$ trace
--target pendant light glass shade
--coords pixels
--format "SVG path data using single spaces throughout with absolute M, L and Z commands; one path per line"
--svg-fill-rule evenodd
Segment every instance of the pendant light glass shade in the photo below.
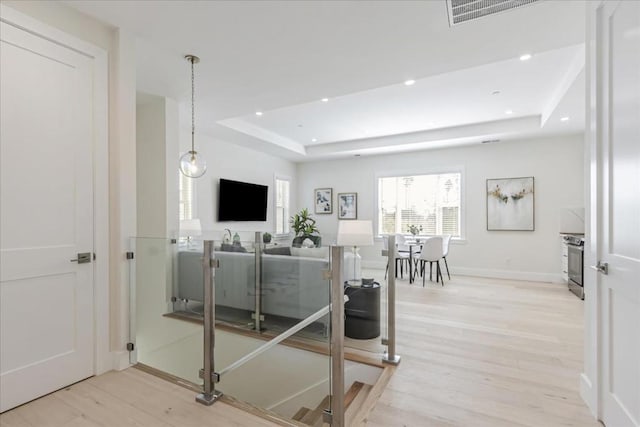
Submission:
M 206 162 L 195 150 L 194 146 L 195 134 L 195 123 L 194 82 L 194 64 L 199 62 L 199 57 L 192 55 L 186 55 L 185 57 L 191 64 L 191 150 L 181 156 L 179 170 L 180 168 L 181 173 L 190 178 L 198 178 L 204 175 L 207 169 Z
M 188 177 L 193 178 L 198 178 L 204 175 L 207 169 L 207 165 L 202 156 L 199 156 L 197 152 L 193 151 L 189 151 L 180 157 L 180 169 L 181 173 Z

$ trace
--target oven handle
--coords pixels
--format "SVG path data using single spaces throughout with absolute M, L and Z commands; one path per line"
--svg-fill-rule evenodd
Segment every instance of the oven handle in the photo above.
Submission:
M 595 266 L 590 266 L 590 268 L 595 270 L 605 275 L 608 275 L 609 270 L 609 266 L 608 263 L 602 263 L 599 260 Z

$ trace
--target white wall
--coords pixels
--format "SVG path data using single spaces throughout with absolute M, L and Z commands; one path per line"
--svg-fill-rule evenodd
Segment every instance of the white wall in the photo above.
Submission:
M 178 175 L 174 173 L 176 160 L 175 155 L 179 145 L 178 122 L 178 110 L 176 102 L 170 99 L 151 95 L 139 94 L 137 104 L 136 155 L 137 237 L 175 237 L 178 226 Z
M 220 237 L 220 232 L 226 228 L 240 232 L 242 239 L 253 240 L 253 233 L 247 233 L 253 231 L 268 231 L 273 233 L 275 229 L 274 214 L 274 191 L 275 175 L 292 177 L 291 188 L 291 205 L 293 209 L 296 205 L 296 168 L 295 163 L 260 152 L 211 138 L 206 135 L 198 135 L 196 128 L 196 150 L 206 158 L 208 170 L 203 177 L 195 180 L 196 206 L 196 217 L 200 219 L 203 231 L 203 236 L 215 239 Z M 217 222 L 218 198 L 218 183 L 220 178 L 248 182 L 268 186 L 268 199 L 267 222 Z M 181 135 L 182 148 L 183 152 L 187 151 L 190 143 L 190 134 L 183 131 Z M 176 155 L 176 172 L 178 163 L 178 155 Z
M 447 149 L 368 157 L 355 157 L 351 159 L 302 163 L 298 165 L 298 209 L 305 207 L 313 209 L 313 188 L 328 187 L 333 188 L 335 206 L 337 192 L 358 192 L 358 219 L 370 219 L 375 221 L 376 174 L 395 173 L 415 173 L 445 170 L 450 167 L 463 170 L 463 193 L 465 222 L 464 241 L 452 244 L 448 258 L 450 269 L 460 274 L 548 281 L 559 280 L 560 262 L 559 218 L 560 208 L 570 206 L 583 206 L 584 199 L 583 154 L 583 135 L 558 137 L 477 145 Z M 486 231 L 486 179 L 533 176 L 535 180 L 535 232 Z M 383 258 L 379 255 L 383 244 L 378 240 L 375 247 L 361 249 L 364 265 L 384 267 Z M 335 209 L 332 215 L 315 215 L 320 232 L 335 235 L 337 229 L 337 215 Z

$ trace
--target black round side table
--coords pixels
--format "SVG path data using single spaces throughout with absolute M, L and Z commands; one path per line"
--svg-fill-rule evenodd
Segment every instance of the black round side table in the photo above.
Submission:
M 349 297 L 349 301 L 345 305 L 345 336 L 357 339 L 371 339 L 380 336 L 380 285 L 376 283 L 369 287 L 351 286 L 345 282 L 344 293 Z

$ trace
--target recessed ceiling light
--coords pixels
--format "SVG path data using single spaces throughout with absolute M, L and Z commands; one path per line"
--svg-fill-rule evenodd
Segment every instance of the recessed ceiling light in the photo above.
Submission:
M 521 55 L 519 59 L 522 61 L 526 61 L 532 58 L 532 55 L 530 54 L 525 54 Z
M 317 142 L 317 138 L 312 138 L 311 141 L 313 142 Z
M 498 95 L 502 92 L 500 90 L 496 90 L 492 92 L 492 95 Z
M 513 113 L 513 111 L 511 110 L 506 110 L 505 113 L 507 115 L 512 115 Z
M 410 86 L 415 84 L 416 82 L 415 80 L 411 79 L 407 80 L 403 83 L 407 86 Z
M 561 120 L 559 121 L 565 122 L 569 121 L 570 118 L 568 117 L 563 117 L 559 119 Z
M 325 103 L 329 101 L 329 99 L 327 98 L 322 98 L 321 101 Z
M 255 112 L 256 116 L 262 116 L 263 114 L 263 112 L 259 111 L 257 111 Z

